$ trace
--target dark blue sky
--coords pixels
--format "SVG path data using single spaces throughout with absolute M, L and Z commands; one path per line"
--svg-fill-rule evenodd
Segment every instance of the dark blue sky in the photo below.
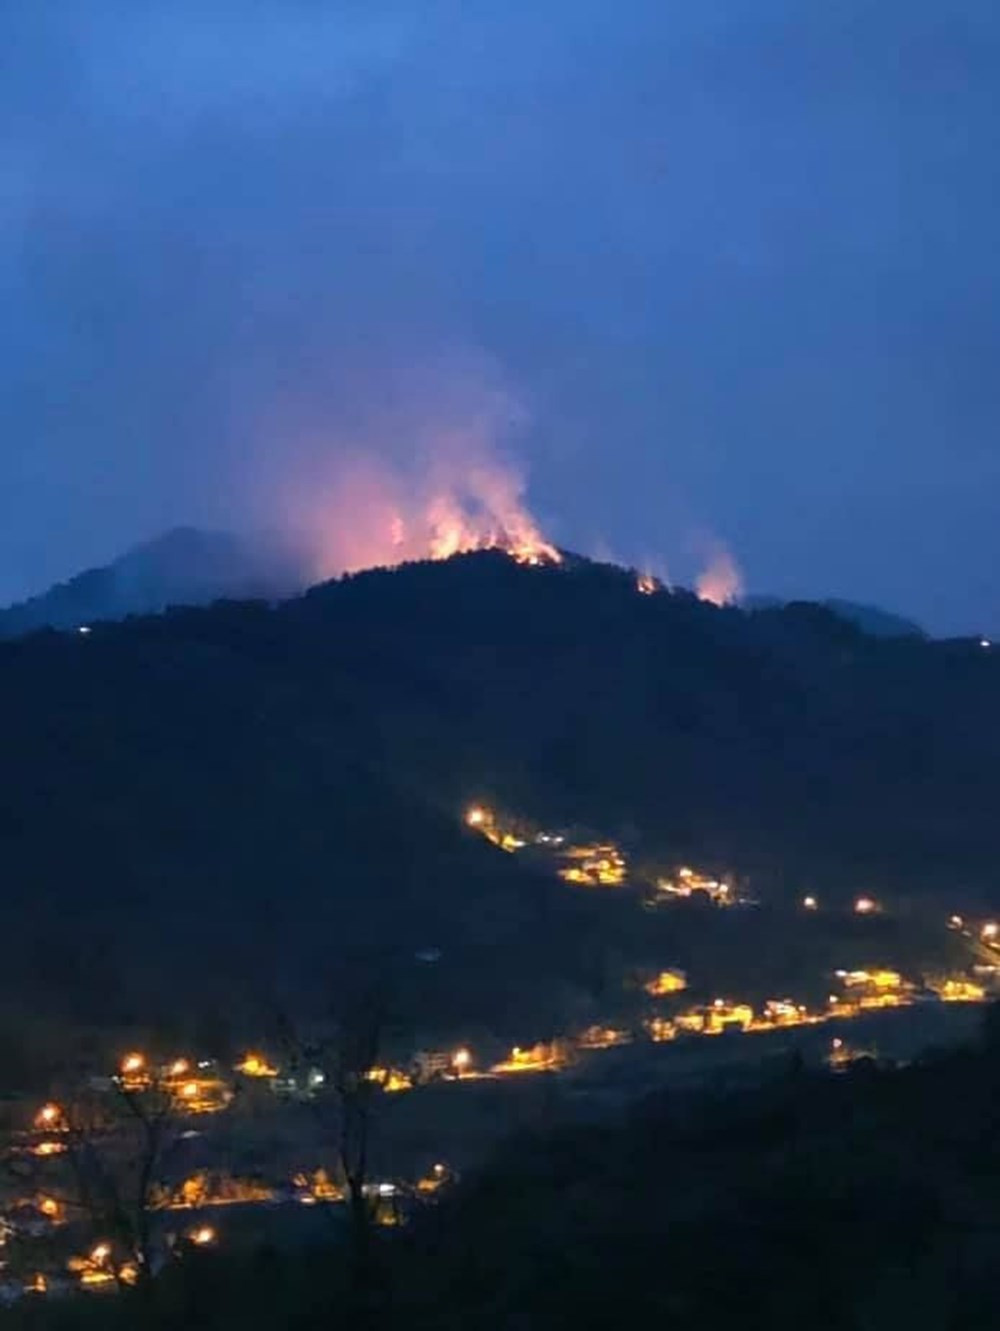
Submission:
M 992 0 L 425 0 L 172 0 L 172 4 L 31 2 L 0 7 L 0 137 L 3 441 L 0 456 L 0 601 L 22 595 L 181 521 L 233 527 L 282 520 L 277 496 L 288 475 L 307 488 L 343 449 L 372 448 L 398 461 L 409 450 L 406 403 L 383 412 L 386 385 L 422 375 L 415 434 L 497 385 L 519 408 L 514 450 L 528 465 L 530 503 L 554 538 L 573 547 L 662 563 L 687 582 L 708 545 L 729 545 L 754 590 L 851 596 L 917 615 L 936 630 L 1000 629 L 1000 290 L 1000 10 Z

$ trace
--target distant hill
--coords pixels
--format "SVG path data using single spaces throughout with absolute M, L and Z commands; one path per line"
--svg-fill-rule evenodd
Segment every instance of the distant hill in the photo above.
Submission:
M 927 637 L 925 630 L 915 622 L 879 608 L 837 599 L 831 599 L 821 602 L 825 607 L 860 627 L 867 633 L 879 637 Z
M 926 631 L 916 622 L 876 607 L 836 598 L 822 600 L 819 604 L 848 622 L 853 624 L 872 636 L 889 638 L 898 637 L 927 637 Z M 743 608 L 750 610 L 757 609 L 772 609 L 797 602 L 787 602 L 775 597 L 757 595 L 747 597 L 742 601 Z
M 345 577 L 280 603 L 228 602 L 93 627 L 91 634 L 44 632 L 0 644 L 0 843 L 3 992 L 119 1012 L 172 1012 L 191 1001 L 228 1015 L 290 983 L 322 987 L 353 948 L 380 952 L 385 974 L 411 974 L 417 953 L 438 950 L 441 962 L 415 966 L 428 1009 L 453 1026 L 501 1020 L 531 1031 L 524 1014 L 598 1001 L 606 969 L 641 946 L 672 958 L 672 922 L 622 905 L 619 894 L 574 889 L 525 867 L 461 825 L 469 800 L 484 800 L 551 826 L 581 823 L 618 839 L 638 864 L 693 863 L 746 875 L 770 898 L 811 890 L 843 902 L 862 889 L 893 898 L 996 899 L 1000 840 L 1000 657 L 974 643 L 874 637 L 826 608 L 806 603 L 761 610 L 717 609 L 682 591 L 639 596 L 630 572 L 577 560 L 571 567 L 524 567 L 495 551 Z M 785 941 L 776 932 L 766 947 L 780 958 Z
M 208 532 L 192 528 L 177 528 L 132 549 L 106 566 L 88 570 L 28 600 L 0 610 L 0 637 L 11 637 L 43 627 L 72 628 L 95 621 L 119 619 L 131 614 L 155 613 L 173 605 L 200 605 L 222 598 L 240 599 L 281 597 L 302 591 L 307 581 L 304 562 L 291 547 L 271 537 L 246 538 L 227 533 Z

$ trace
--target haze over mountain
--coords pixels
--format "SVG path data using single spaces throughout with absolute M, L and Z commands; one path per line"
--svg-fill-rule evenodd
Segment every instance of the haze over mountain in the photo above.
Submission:
M 72 628 L 102 620 L 116 620 L 131 614 L 156 613 L 172 605 L 200 605 L 219 599 L 280 598 L 302 591 L 309 582 L 308 559 L 289 542 L 267 534 L 247 537 L 186 527 L 173 529 L 124 553 L 106 566 L 87 570 L 29 599 L 0 610 L 0 637 L 10 637 L 43 627 Z
M 313 581 L 318 557 L 305 538 L 298 541 L 265 532 L 242 535 L 181 526 L 137 546 L 105 566 L 87 570 L 25 601 L 0 609 L 0 637 L 11 637 L 45 627 L 64 629 L 141 614 L 158 613 L 171 606 L 199 606 L 223 599 L 283 599 L 302 593 Z M 924 630 L 912 621 L 878 608 L 839 599 L 826 599 L 818 603 L 875 636 L 923 636 Z M 789 602 L 763 595 L 749 595 L 738 600 L 747 609 L 776 608 Z
M 915 621 L 874 606 L 836 598 L 825 598 L 817 601 L 821 606 L 876 637 L 927 637 L 925 630 Z M 772 609 L 794 603 L 774 597 L 761 595 L 751 595 L 741 599 L 740 604 L 747 609 Z

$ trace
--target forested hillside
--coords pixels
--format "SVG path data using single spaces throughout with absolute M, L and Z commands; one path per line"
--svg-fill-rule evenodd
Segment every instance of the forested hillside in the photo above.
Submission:
M 48 996 L 98 994 L 101 1005 L 127 1007 L 135 987 L 238 997 L 235 975 L 257 991 L 291 971 L 303 983 L 343 948 L 438 949 L 469 981 L 469 1007 L 510 1004 L 546 969 L 573 990 L 621 915 L 620 906 L 520 866 L 461 826 L 464 806 L 481 798 L 547 825 L 578 824 L 621 839 L 637 862 L 690 860 L 739 872 L 772 895 L 814 884 L 835 898 L 863 887 L 897 897 L 932 892 L 987 898 L 994 891 L 1000 829 L 992 810 L 1000 790 L 1000 660 L 978 644 L 871 638 L 830 612 L 805 604 L 749 613 L 706 605 L 684 592 L 638 595 L 632 574 L 580 561 L 525 568 L 497 551 L 349 577 L 282 604 L 229 603 L 93 627 L 90 634 L 43 632 L 0 646 L 3 788 L 0 812 L 8 986 L 43 985 Z

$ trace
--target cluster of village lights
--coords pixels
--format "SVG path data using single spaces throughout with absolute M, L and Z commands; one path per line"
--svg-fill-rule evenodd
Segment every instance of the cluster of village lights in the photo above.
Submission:
M 791 999 L 768 1000 L 758 1013 L 748 1005 L 717 998 L 702 1007 L 666 1016 L 661 1012 L 642 1022 L 648 1037 L 657 1043 L 685 1032 L 713 1035 L 728 1029 L 759 1031 L 850 1016 L 868 1007 L 895 1006 L 913 1001 L 917 988 L 889 967 L 874 967 L 864 970 L 840 970 L 835 973 L 847 993 L 829 995 L 827 1009 L 811 1012 Z M 561 1039 L 528 1047 L 514 1046 L 507 1058 L 481 1072 L 475 1071 L 473 1053 L 465 1047 L 432 1056 L 440 1061 L 429 1075 L 443 1075 L 452 1079 L 559 1070 L 568 1062 L 573 1050 L 588 1051 L 632 1042 L 638 1032 L 594 1026 L 570 1039 Z M 132 1051 L 120 1059 L 116 1079 L 124 1091 L 141 1091 L 157 1086 L 170 1092 L 182 1112 L 200 1112 L 206 1084 L 223 1084 L 206 1071 L 214 1064 L 179 1058 L 155 1068 L 142 1052 Z M 34 1129 L 49 1136 L 32 1148 L 36 1154 L 54 1154 L 68 1148 L 70 1127 L 66 1111 L 52 1100 L 42 1105 L 34 1116 Z M 125 1282 L 135 1278 L 134 1266 L 128 1263 L 116 1269 L 110 1244 L 101 1242 L 79 1263 L 80 1278 L 84 1283 Z M 979 1002 L 985 999 L 985 989 L 969 980 L 953 977 L 938 980 L 932 987 L 942 1000 L 950 1002 Z M 415 1062 L 413 1074 L 390 1068 L 371 1068 L 367 1075 L 385 1091 L 408 1090 L 422 1078 Z M 653 998 L 668 998 L 687 988 L 687 978 L 680 970 L 663 969 L 643 986 Z M 996 947 L 1000 945 L 1000 922 L 989 920 L 967 926 L 965 916 L 950 915 L 947 926 Z M 278 1080 L 280 1070 L 261 1052 L 247 1052 L 233 1070 L 246 1077 Z M 467 825 L 501 837 L 490 810 L 477 805 L 466 811 Z M 206 1247 L 216 1242 L 216 1232 L 210 1225 L 198 1225 L 183 1236 L 194 1247 Z M 850 910 L 859 917 L 879 914 L 883 908 L 873 896 L 855 897 Z M 38 1204 L 42 1214 L 57 1221 L 62 1209 L 53 1198 L 41 1198 Z M 317 1184 L 303 1195 L 302 1201 L 332 1198 L 332 1189 Z M 700 878 L 691 870 L 681 870 L 675 888 L 680 893 Z M 799 899 L 802 910 L 819 911 L 819 898 L 811 894 Z M 435 1173 L 420 1185 L 426 1192 L 443 1173 L 444 1166 L 435 1166 Z M 843 1041 L 838 1038 L 831 1043 L 835 1054 L 843 1052 Z M 214 1107 L 223 1108 L 230 1101 L 222 1096 Z M 546 834 L 547 842 L 565 840 Z M 322 1083 L 319 1074 L 310 1089 Z
M 758 1014 L 750 1005 L 716 998 L 704 1007 L 677 1013 L 671 1018 L 658 1015 L 645 1021 L 646 1034 L 656 1043 L 683 1033 L 717 1035 L 732 1029 L 747 1032 L 773 1030 L 778 1027 L 822 1022 L 831 1017 L 847 1017 L 869 1007 L 895 1006 L 911 1001 L 916 986 L 905 981 L 901 973 L 883 966 L 861 970 L 838 970 L 835 974 L 847 992 L 843 999 L 831 993 L 826 1012 L 813 1012 L 791 999 L 769 1000 Z M 447 1057 L 452 1077 L 560 1071 L 572 1057 L 573 1046 L 582 1051 L 604 1049 L 633 1041 L 633 1031 L 594 1026 L 571 1040 L 556 1040 L 527 1048 L 515 1046 L 506 1060 L 491 1067 L 488 1073 L 472 1073 L 474 1058 L 469 1048 L 460 1047 Z M 134 1261 L 115 1262 L 110 1242 L 101 1241 L 86 1258 L 72 1258 L 70 1266 L 84 1286 L 133 1284 L 139 1273 Z M 985 996 L 983 988 L 963 979 L 950 978 L 937 982 L 936 991 L 942 1000 L 952 1002 L 981 1002 Z M 645 985 L 648 994 L 660 998 L 676 995 L 688 987 L 685 974 L 678 970 L 663 970 Z M 57 1103 L 49 1101 L 39 1108 L 33 1121 L 37 1130 L 55 1134 L 68 1131 L 67 1115 Z M 146 1056 L 131 1052 L 119 1063 L 121 1080 L 141 1078 L 145 1087 L 153 1084 Z M 342 1192 L 319 1174 L 314 1185 L 306 1184 L 299 1200 L 305 1203 L 342 1199 Z M 212 1225 L 200 1224 L 183 1233 L 183 1239 L 194 1248 L 211 1247 L 218 1239 Z M 447 1175 L 446 1167 L 439 1164 L 416 1186 L 417 1193 L 436 1190 Z M 64 1208 L 53 1198 L 43 1197 L 36 1202 L 41 1213 L 56 1224 L 61 1223 Z M 262 1054 L 247 1055 L 238 1067 L 255 1069 L 254 1075 L 277 1072 Z M 831 1044 L 830 1066 L 845 1064 L 852 1058 L 839 1036 Z M 183 1077 L 192 1066 L 189 1060 L 177 1059 L 163 1069 L 177 1079 Z M 1000 935 L 996 922 L 988 921 L 978 931 L 981 937 L 994 938 Z M 199 1205 L 198 1201 L 174 1198 L 166 1206 Z M 953 928 L 963 926 L 962 916 L 951 916 L 948 924 Z M 381 1085 L 390 1090 L 391 1070 L 376 1070 L 387 1074 Z M 399 1223 L 396 1211 L 379 1223 Z M 38 1289 L 43 1290 L 46 1278 L 40 1275 Z M 379 1184 L 378 1195 L 390 1186 Z
M 565 882 L 585 886 L 623 886 L 627 880 L 627 866 L 624 855 L 612 843 L 597 843 L 577 846 L 567 845 L 565 835 L 541 832 L 534 837 L 535 844 L 555 851 L 564 865 L 555 871 Z M 658 879 L 657 886 L 660 899 L 685 898 L 701 893 L 720 905 L 740 904 L 729 882 L 708 877 L 689 867 L 682 867 L 677 872 L 676 879 Z M 466 809 L 464 819 L 467 826 L 478 831 L 494 844 L 507 851 L 518 851 L 528 843 L 513 831 L 504 829 L 501 818 L 491 809 L 481 804 L 473 804 Z M 860 895 L 854 899 L 851 909 L 855 914 L 863 916 L 879 914 L 882 908 L 877 899 L 870 895 Z M 819 911 L 819 899 L 810 893 L 802 898 L 801 905 L 807 911 Z M 639 590 L 655 590 L 655 581 L 650 585 Z
M 119 1063 L 118 1080 L 124 1089 L 134 1091 L 149 1088 L 156 1082 L 175 1097 L 178 1107 L 187 1112 L 204 1112 L 225 1107 L 232 1095 L 217 1078 L 197 1076 L 212 1064 L 200 1061 L 195 1070 L 189 1058 L 177 1058 L 154 1076 L 143 1052 L 130 1052 Z M 454 1079 L 552 1067 L 556 1060 L 538 1045 L 529 1051 L 515 1046 L 508 1058 L 482 1072 L 473 1073 L 473 1054 L 464 1046 L 440 1058 L 439 1069 Z M 55 1154 L 67 1148 L 56 1138 L 69 1127 L 61 1106 L 49 1101 L 38 1110 L 33 1126 L 53 1137 L 36 1145 L 35 1154 Z M 885 969 L 836 973 L 848 987 L 866 986 L 886 995 L 905 989 L 899 973 Z M 805 1019 L 805 1009 L 787 1000 L 769 1002 L 760 1020 L 752 1015 L 742 1024 L 745 1029 L 763 1029 L 774 1022 Z M 276 1080 L 280 1070 L 262 1053 L 249 1051 L 235 1067 L 235 1071 L 247 1077 Z M 389 1092 L 412 1089 L 416 1075 L 393 1068 L 372 1067 L 366 1076 Z M 682 991 L 688 983 L 682 971 L 663 970 L 644 986 L 651 996 L 660 998 Z M 951 978 L 939 987 L 940 996 L 947 1000 L 980 1001 L 984 995 L 982 988 L 968 981 Z M 690 1014 L 675 1026 L 660 1015 L 652 1019 L 654 1030 L 646 1023 L 655 1040 L 670 1038 L 672 1029 L 694 1029 L 694 1016 Z M 595 1028 L 575 1041 L 582 1048 L 599 1048 L 626 1038 L 622 1032 L 613 1041 Z M 880 904 L 872 896 L 859 896 L 853 903 L 853 912 L 864 917 L 881 911 Z M 471 807 L 465 818 L 473 828 L 492 824 L 492 814 L 480 806 Z M 978 936 L 987 944 L 1000 941 L 1000 923 L 990 920 L 978 927 Z M 803 897 L 800 905 L 807 911 L 818 911 L 820 902 L 814 894 Z M 845 1004 L 835 995 L 829 995 L 830 1010 L 846 1015 Z M 948 927 L 967 932 L 963 916 L 951 915 Z M 696 877 L 691 870 L 680 871 L 680 890 Z M 206 1099 L 206 1086 L 223 1087 L 215 1099 Z M 316 1073 L 310 1081 L 310 1090 L 322 1083 L 322 1074 Z M 719 1012 L 725 1005 L 717 999 L 712 1007 Z

